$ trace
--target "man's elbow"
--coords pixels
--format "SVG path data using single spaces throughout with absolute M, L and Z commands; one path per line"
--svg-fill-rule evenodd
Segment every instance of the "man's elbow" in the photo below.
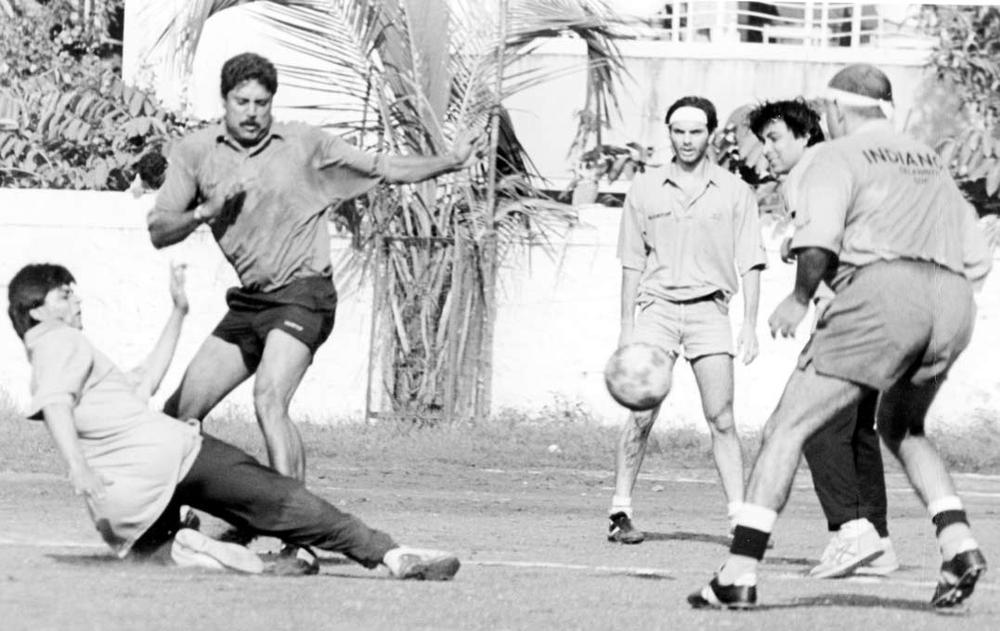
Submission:
M 150 223 L 148 229 L 151 243 L 155 249 L 161 249 L 169 245 L 170 245 L 163 231 Z

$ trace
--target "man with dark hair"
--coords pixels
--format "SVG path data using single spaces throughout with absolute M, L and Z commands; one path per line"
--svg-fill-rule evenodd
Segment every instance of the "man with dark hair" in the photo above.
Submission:
M 813 435 L 804 445 L 804 454 L 812 476 L 815 489 L 832 535 L 819 563 L 809 571 L 815 578 L 837 578 L 851 574 L 884 576 L 899 568 L 898 561 L 888 533 L 884 468 L 875 423 L 876 393 L 870 393 L 856 409 L 852 408 Z M 811 148 L 823 140 L 820 117 L 803 99 L 762 103 L 748 114 L 749 127 L 763 143 L 763 152 L 774 175 L 781 179 L 786 202 L 792 217 L 800 197 L 795 190 L 814 153 Z M 821 313 L 832 297 L 832 291 L 823 283 L 814 300 L 816 313 Z M 790 238 L 782 244 L 783 260 L 791 263 Z
M 688 95 L 671 105 L 665 118 L 675 158 L 662 168 L 649 170 L 634 180 L 623 207 L 618 253 L 622 263 L 620 346 L 640 342 L 660 346 L 671 356 L 670 372 L 681 350 L 691 364 L 700 392 L 703 410 L 711 431 L 714 456 L 731 518 L 743 500 L 743 471 L 741 449 L 733 416 L 733 338 L 728 313 L 729 301 L 742 285 L 744 293 L 744 313 L 736 350 L 748 365 L 758 354 L 756 331 L 760 271 L 766 264 L 755 195 L 741 179 L 715 164 L 708 156 L 709 139 L 717 124 L 716 108 L 705 98 Z M 631 544 L 640 543 L 645 535 L 633 525 L 631 496 L 652 427 L 660 407 L 630 414 L 617 445 L 615 489 L 609 514 L 609 541 Z
M 944 463 L 925 434 L 926 414 L 953 363 L 969 342 L 974 324 L 974 287 L 982 284 L 992 265 L 992 254 L 973 211 L 934 150 L 895 131 L 891 123 L 892 93 L 888 78 L 874 66 L 856 63 L 835 74 L 823 96 L 827 125 L 833 140 L 819 144 L 800 182 L 792 247 L 798 263 L 795 290 L 778 305 L 768 322 L 773 335 L 792 336 L 807 312 L 809 303 L 821 281 L 828 280 L 836 293 L 823 314 L 764 430 L 764 439 L 749 480 L 747 498 L 739 514 L 729 557 L 708 585 L 687 597 L 693 607 L 748 608 L 756 605 L 756 574 L 777 516 L 787 501 L 803 446 L 809 437 L 875 392 L 880 394 L 876 423 L 884 444 L 900 461 L 935 526 L 943 563 L 931 604 L 941 609 L 956 606 L 970 596 L 987 565 L 970 528 L 966 512 Z
M 477 140 L 467 133 L 460 134 L 451 153 L 438 156 L 391 156 L 365 153 L 311 125 L 274 123 L 271 116 L 272 100 L 277 88 L 277 74 L 270 61 L 250 52 L 230 58 L 221 69 L 221 86 L 225 116 L 221 124 L 195 133 L 174 146 L 166 176 L 148 220 L 151 239 L 157 249 L 180 241 L 206 223 L 242 282 L 227 293 L 228 312 L 192 359 L 177 391 L 168 400 L 164 412 L 178 418 L 202 420 L 233 388 L 256 373 L 252 397 L 271 465 L 281 473 L 303 480 L 305 475 L 305 452 L 298 432 L 288 415 L 290 401 L 315 353 L 332 331 L 337 298 L 333 283 L 326 209 L 361 195 L 381 183 L 413 183 L 465 168 L 477 157 Z M 303 554 L 306 572 L 318 569 L 314 556 Z
M 82 332 L 81 302 L 75 291 L 75 278 L 66 268 L 48 263 L 23 267 L 8 284 L 10 320 L 26 347 L 32 368 L 30 418 L 44 421 L 69 469 L 69 479 L 76 493 L 83 496 L 98 532 L 119 558 L 157 558 L 166 551 L 176 564 L 257 573 L 264 571 L 260 557 L 241 545 L 212 540 L 181 522 L 181 505 L 203 510 L 251 532 L 340 553 L 370 569 L 384 564 L 394 578 L 444 580 L 453 577 L 460 567 L 458 559 L 447 553 L 398 546 L 387 534 L 373 529 L 308 491 L 301 482 L 263 466 L 245 452 L 201 432 L 195 422 L 181 422 L 149 409 L 147 404 L 170 364 L 188 307 L 181 267 L 172 270 L 171 289 L 174 307 L 156 346 L 141 367 L 126 374 L 90 343 Z

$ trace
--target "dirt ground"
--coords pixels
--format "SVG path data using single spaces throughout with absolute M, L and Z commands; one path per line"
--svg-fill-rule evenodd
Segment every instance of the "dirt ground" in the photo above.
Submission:
M 803 576 L 827 542 L 826 529 L 806 475 L 800 475 L 791 502 L 775 532 L 776 544 L 763 568 L 760 589 L 763 608 L 747 613 L 692 611 L 684 597 L 705 582 L 726 554 L 724 503 L 712 470 L 653 470 L 642 474 L 636 496 L 637 523 L 650 533 L 645 544 L 625 547 L 605 542 L 606 510 L 612 480 L 610 471 L 481 469 L 461 466 L 393 463 L 363 469 L 340 467 L 330 459 L 310 463 L 310 485 L 323 496 L 410 544 L 454 550 L 464 564 L 453 583 L 396 582 L 333 555 L 324 556 L 320 576 L 295 578 L 251 577 L 118 562 L 106 552 L 64 479 L 54 474 L 0 471 L 0 627 L 7 630 L 72 629 L 528 629 L 883 629 L 1000 628 L 1000 586 L 995 572 L 987 575 L 964 611 L 945 617 L 927 607 L 939 564 L 931 523 L 899 474 L 889 474 L 890 527 L 903 568 L 889 579 L 812 580 Z M 1000 558 L 1000 477 L 965 475 L 958 478 L 975 529 L 990 561 Z M 262 553 L 277 547 L 273 539 L 253 544 Z M 206 529 L 220 526 L 207 519 Z

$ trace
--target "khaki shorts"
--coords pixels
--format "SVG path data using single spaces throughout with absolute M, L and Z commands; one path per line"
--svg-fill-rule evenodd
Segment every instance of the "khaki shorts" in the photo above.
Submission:
M 683 346 L 684 357 L 690 361 L 703 356 L 718 354 L 734 355 L 733 338 L 728 313 L 728 304 L 722 297 L 714 295 L 701 300 L 685 302 L 674 302 L 658 299 L 640 305 L 636 316 L 633 341 L 656 345 L 677 356 Z
M 800 355 L 798 366 L 801 370 L 812 363 L 818 374 L 834 377 L 883 391 L 904 379 L 919 387 L 935 379 L 943 379 L 954 362 L 968 344 L 973 330 L 975 310 L 971 285 L 963 276 L 932 263 L 907 260 L 877 262 L 860 268 L 846 286 L 842 287 L 819 318 L 814 334 Z

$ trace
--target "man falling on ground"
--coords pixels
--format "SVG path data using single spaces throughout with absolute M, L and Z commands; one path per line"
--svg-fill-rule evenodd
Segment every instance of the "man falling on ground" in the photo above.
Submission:
M 665 117 L 674 156 L 666 166 L 648 171 L 634 181 L 624 204 L 619 240 L 619 255 L 622 265 L 620 346 L 641 342 L 657 345 L 668 352 L 672 366 L 682 349 L 691 365 L 700 391 L 703 410 L 711 431 L 713 452 L 731 518 L 742 502 L 744 486 L 741 449 L 733 416 L 733 338 L 728 312 L 729 301 L 743 284 L 744 308 L 737 346 L 745 365 L 753 361 L 759 351 L 756 333 L 760 272 L 766 263 L 755 195 L 741 179 L 715 164 L 708 155 L 709 139 L 717 124 L 717 113 L 710 100 L 691 95 L 672 103 Z M 615 489 L 610 510 L 609 540 L 629 544 L 641 543 L 645 536 L 632 522 L 632 493 L 651 429 L 659 413 L 659 406 L 651 411 L 630 413 L 617 446 Z
M 992 255 L 975 215 L 934 150 L 895 131 L 887 115 L 892 106 L 892 86 L 883 72 L 868 64 L 848 65 L 831 79 L 823 101 L 831 141 L 820 144 L 801 180 L 792 247 L 798 263 L 795 290 L 778 305 L 768 322 L 773 335 L 792 336 L 803 319 L 820 282 L 828 279 L 836 294 L 823 314 L 764 430 L 764 439 L 749 481 L 746 502 L 739 512 L 729 557 L 709 584 L 687 598 L 693 607 L 748 608 L 756 604 L 757 571 L 779 511 L 786 504 L 805 441 L 874 392 L 880 393 L 876 424 L 884 444 L 900 461 L 935 526 L 942 559 L 940 577 L 930 603 L 941 609 L 955 606 L 967 598 L 986 569 L 986 562 L 970 529 L 966 512 L 943 462 L 925 434 L 926 413 L 953 363 L 970 341 L 975 317 L 974 286 L 982 283 L 992 266 Z
M 153 351 L 138 369 L 125 373 L 93 345 L 82 332 L 82 311 L 73 276 L 64 266 L 34 263 L 21 269 L 8 284 L 8 311 L 15 333 L 23 339 L 32 368 L 30 418 L 44 421 L 66 466 L 75 492 L 82 496 L 98 532 L 119 558 L 172 560 L 179 565 L 260 573 L 265 568 L 259 556 L 241 545 L 209 539 L 181 519 L 182 507 L 192 507 L 225 520 L 253 534 L 276 537 L 293 544 L 338 552 L 371 569 L 383 564 L 394 578 L 444 580 L 452 578 L 461 566 L 457 558 L 447 553 L 398 546 L 388 534 L 375 530 L 307 490 L 302 482 L 258 463 L 251 455 L 199 431 L 197 421 L 181 422 L 148 408 L 148 397 L 155 392 L 170 364 L 188 308 L 182 268 L 175 269 L 170 283 L 174 307 Z
M 290 402 L 317 350 L 332 331 L 337 298 L 333 282 L 326 209 L 370 190 L 380 183 L 413 183 L 465 168 L 476 158 L 476 140 L 461 133 L 451 154 L 436 156 L 392 156 L 364 153 L 310 125 L 273 123 L 271 111 L 278 78 L 272 62 L 251 52 L 228 59 L 220 73 L 224 118 L 221 124 L 193 133 L 172 150 L 164 183 L 147 220 L 152 241 L 158 249 L 181 241 L 201 225 L 206 223 L 242 283 L 226 292 L 229 310 L 192 359 L 177 390 L 167 401 L 164 412 L 176 418 L 201 420 L 234 388 L 254 374 L 253 401 L 271 465 L 279 472 L 303 481 L 306 467 L 303 441 L 288 414 Z M 307 573 L 319 570 L 314 556 L 303 550 L 287 549 L 283 552 Z

